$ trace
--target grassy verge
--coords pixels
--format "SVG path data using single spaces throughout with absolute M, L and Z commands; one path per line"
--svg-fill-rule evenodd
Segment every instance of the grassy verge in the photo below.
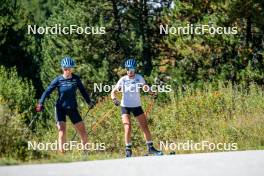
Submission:
M 165 95 L 160 96 L 149 113 L 148 118 L 150 127 L 156 147 L 159 148 L 160 141 L 172 143 L 176 143 L 190 141 L 194 143 L 198 143 L 202 141 L 207 141 L 214 144 L 221 143 L 236 143 L 238 150 L 264 150 L 264 93 L 261 87 L 253 84 L 247 88 L 240 86 L 236 86 L 220 84 L 213 88 L 210 84 L 199 89 L 190 87 L 186 87 Z M 123 128 L 120 117 L 120 109 L 113 107 L 112 102 L 107 98 L 97 104 L 96 108 L 91 111 L 85 118 L 85 123 L 89 133 L 94 124 L 101 120 L 103 116 L 107 115 L 88 136 L 92 143 L 105 143 L 106 149 L 104 152 L 91 152 L 89 160 L 94 160 L 118 158 L 124 157 Z M 66 162 L 88 160 L 78 152 L 72 151 L 62 156 L 54 152 L 46 151 L 37 154 L 25 155 L 25 160 L 21 161 L 7 157 L 0 158 L 0 164 L 42 163 L 51 162 Z M 133 147 L 133 152 L 137 157 L 146 154 L 146 148 L 144 140 L 135 118 L 132 118 L 132 124 L 133 128 L 132 133 Z M 27 139 L 44 142 L 48 142 L 56 140 L 57 134 L 53 119 L 49 119 L 50 124 L 49 128 L 42 129 L 39 127 L 38 133 L 30 135 Z M 222 150 L 205 148 L 204 150 L 182 149 L 174 151 L 177 153 L 194 153 L 207 152 L 228 151 L 230 150 Z M 142 97 L 144 110 L 148 108 L 152 100 L 146 96 Z M 68 139 L 70 140 L 74 133 L 72 126 L 68 121 L 67 127 Z M 163 148 L 165 153 L 170 153 L 174 149 L 168 148 Z M 84 117 L 87 109 L 81 107 L 82 116 Z M 106 113 L 113 108 L 116 108 L 109 114 Z

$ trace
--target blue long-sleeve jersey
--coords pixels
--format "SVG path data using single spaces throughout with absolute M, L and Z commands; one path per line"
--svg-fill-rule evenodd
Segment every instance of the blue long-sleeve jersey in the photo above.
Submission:
M 45 98 L 50 95 L 55 88 L 57 88 L 58 92 L 58 98 L 56 103 L 56 107 L 59 108 L 76 108 L 77 106 L 76 93 L 77 89 L 79 89 L 86 102 L 89 104 L 91 100 L 90 99 L 89 95 L 86 91 L 80 79 L 77 75 L 72 74 L 72 78 L 66 79 L 61 75 L 57 77 L 53 80 L 45 91 L 42 95 L 40 100 L 39 101 L 40 104 L 44 104 Z

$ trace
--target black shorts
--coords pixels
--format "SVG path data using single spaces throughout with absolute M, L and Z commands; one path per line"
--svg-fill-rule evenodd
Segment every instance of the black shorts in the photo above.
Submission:
M 122 116 L 124 114 L 129 114 L 130 116 L 131 111 L 135 117 L 140 115 L 144 113 L 144 112 L 141 106 L 137 107 L 121 107 Z
M 81 121 L 82 121 L 82 119 L 77 109 L 77 108 L 72 109 L 56 108 L 55 109 L 55 114 L 56 122 L 62 122 L 60 121 L 66 122 L 66 115 L 68 115 L 72 123 L 75 124 Z

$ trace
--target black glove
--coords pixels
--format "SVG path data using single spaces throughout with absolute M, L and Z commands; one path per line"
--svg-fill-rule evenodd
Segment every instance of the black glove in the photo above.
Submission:
M 36 109 L 35 107 L 36 112 L 41 112 L 45 109 L 44 108 L 42 104 L 37 104 Z
M 156 92 L 152 92 L 151 95 L 153 98 L 153 99 L 157 99 L 158 95 Z
M 119 106 L 120 105 L 120 101 L 115 98 L 114 97 L 113 102 L 115 105 L 115 106 Z

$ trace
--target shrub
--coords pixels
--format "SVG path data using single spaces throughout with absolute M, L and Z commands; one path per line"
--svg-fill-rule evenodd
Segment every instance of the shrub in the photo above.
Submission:
M 26 127 L 33 116 L 33 111 L 35 102 L 34 98 L 35 92 L 32 85 L 29 81 L 21 79 L 16 72 L 15 68 L 9 69 L 5 69 L 4 67 L 0 67 L 0 122 L 0 157 L 12 157 L 16 159 L 22 159 L 20 160 L 28 159 L 29 153 L 27 150 L 27 137 L 30 135 L 31 131 L 25 131 Z

